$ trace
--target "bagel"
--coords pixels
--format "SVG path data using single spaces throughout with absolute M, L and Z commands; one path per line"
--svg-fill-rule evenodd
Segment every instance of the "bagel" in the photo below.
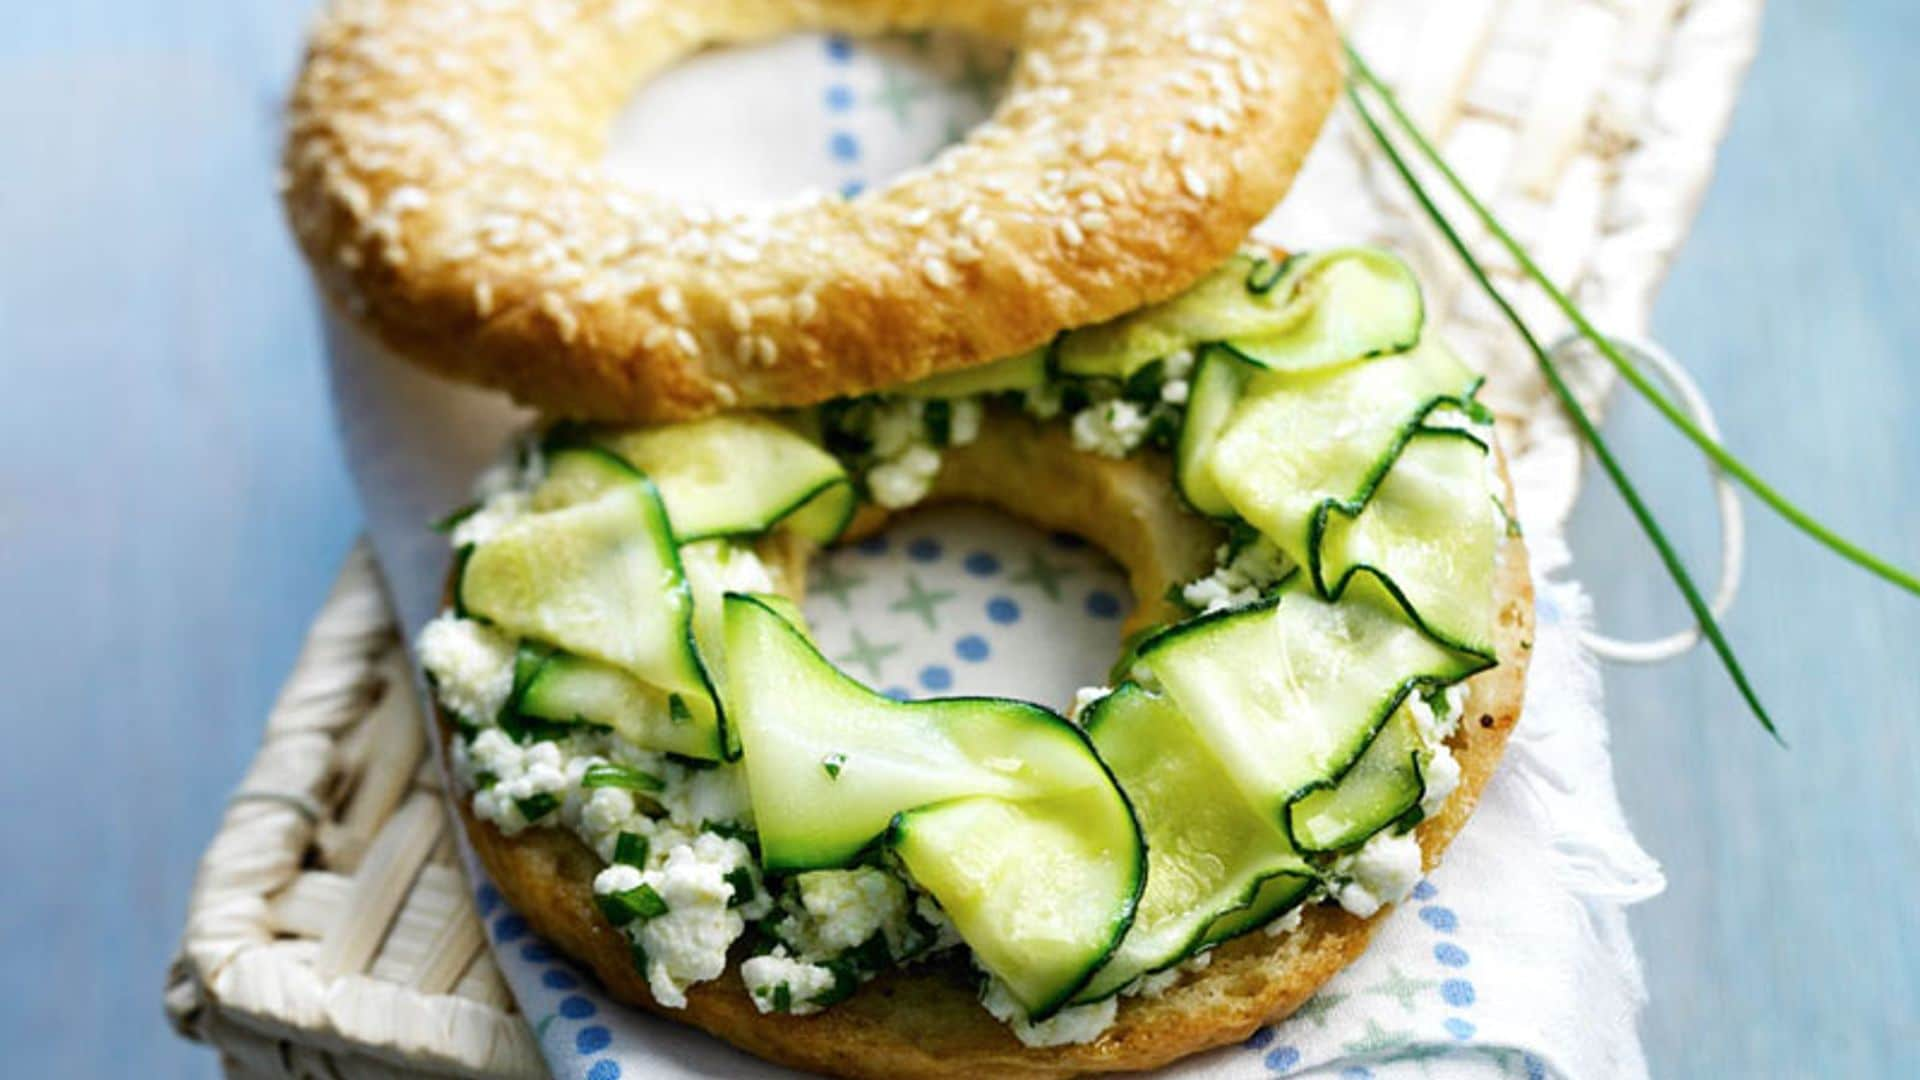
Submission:
M 815 1015 L 799 1017 L 759 1012 L 736 970 L 690 989 L 683 1008 L 662 1007 L 631 960 L 628 943 L 596 910 L 591 884 L 601 860 L 571 833 L 537 828 L 509 837 L 461 804 L 461 814 L 478 856 L 502 894 L 540 935 L 588 968 L 615 998 L 694 1026 L 766 1060 L 831 1075 L 878 1078 L 1051 1077 L 1156 1068 L 1203 1050 L 1242 1041 L 1260 1026 L 1288 1016 L 1363 951 L 1387 908 L 1364 920 L 1329 905 L 1308 906 L 1297 929 L 1277 937 L 1252 932 L 1217 947 L 1210 965 L 1156 997 L 1128 998 L 1102 1037 L 1083 1045 L 1028 1047 L 980 1007 L 964 965 L 950 964 L 883 974 L 848 1000 Z M 1079 533 L 1117 558 L 1139 596 L 1153 598 L 1200 571 L 1217 541 L 1217 529 L 1188 510 L 1164 483 L 1165 463 L 1148 457 L 1116 461 L 1075 451 L 1057 427 L 991 417 L 977 442 L 948 456 L 929 500 L 989 504 L 1046 528 Z M 1415 828 L 1424 868 L 1432 868 L 1471 814 L 1519 716 L 1533 631 L 1532 591 L 1524 545 L 1513 534 L 1504 540 L 1495 594 L 1498 666 L 1469 679 L 1463 724 L 1447 742 L 1461 769 L 1460 783 L 1441 809 Z M 807 550 L 778 536 L 761 544 L 784 589 L 798 591 Z M 889 515 L 871 510 L 854 524 L 855 534 L 884 529 Z M 455 738 L 445 710 L 440 713 L 443 739 Z M 1513 499 L 1501 459 L 1502 499 Z
M 1180 292 L 1223 261 L 1285 192 L 1338 90 L 1337 38 L 1319 0 L 1232 3 L 978 0 L 728 0 L 699 4 L 540 0 L 508 5 L 461 0 L 338 0 L 318 24 L 291 99 L 283 172 L 285 209 L 323 291 L 397 353 L 451 377 L 499 388 L 552 416 L 655 423 L 738 409 L 802 405 L 869 392 L 1038 347 L 1063 328 L 1099 322 Z M 1019 53 L 1008 91 L 990 120 L 927 165 L 849 201 L 819 197 L 749 212 L 679 206 L 630 187 L 600 166 L 610 121 L 636 82 L 697 49 L 810 29 L 866 34 L 947 27 L 1007 43 Z

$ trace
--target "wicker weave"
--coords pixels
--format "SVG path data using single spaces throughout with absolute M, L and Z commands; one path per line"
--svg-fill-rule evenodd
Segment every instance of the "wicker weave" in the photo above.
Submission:
M 267 724 L 264 744 L 203 859 L 165 1003 L 179 1031 L 217 1046 L 230 1077 L 542 1076 L 537 1045 L 490 958 L 458 864 L 409 671 L 371 557 L 356 547 L 317 620 Z M 1693 215 L 1759 30 L 1760 0 L 1337 0 L 1333 5 L 1377 67 L 1392 78 L 1416 116 L 1558 281 L 1572 283 L 1599 324 L 1623 335 L 1642 333 L 1654 292 Z M 1549 470 L 1566 503 L 1546 513 L 1563 518 L 1576 488 L 1581 450 L 1524 356 L 1449 260 L 1347 120 L 1338 120 L 1300 186 L 1279 235 L 1296 244 L 1289 213 L 1331 238 L 1384 240 L 1414 257 L 1450 335 L 1491 368 L 1488 393 L 1525 468 Z M 1582 367 L 1581 392 L 1603 403 L 1612 374 Z M 1521 308 L 1544 329 L 1557 323 L 1532 299 Z

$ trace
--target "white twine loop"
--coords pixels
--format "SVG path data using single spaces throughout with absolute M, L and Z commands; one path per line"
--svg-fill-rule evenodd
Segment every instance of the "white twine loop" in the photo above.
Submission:
M 1714 484 L 1720 536 L 1720 582 L 1709 607 L 1716 619 L 1724 618 L 1738 595 L 1744 564 L 1744 514 L 1735 488 L 1716 463 L 1706 460 Z M 1640 339 L 1613 337 L 1612 342 L 1634 362 L 1653 371 L 1678 397 L 1682 405 L 1709 437 L 1718 442 L 1720 434 L 1715 417 L 1702 391 L 1683 366 L 1658 344 Z M 1597 656 L 1613 662 L 1631 664 L 1655 664 L 1681 656 L 1699 644 L 1703 636 L 1698 624 L 1667 636 L 1651 640 L 1628 641 L 1587 630 L 1580 631 L 1580 641 Z M 1557 360 L 1586 343 L 1584 336 L 1571 332 L 1554 343 L 1549 350 Z

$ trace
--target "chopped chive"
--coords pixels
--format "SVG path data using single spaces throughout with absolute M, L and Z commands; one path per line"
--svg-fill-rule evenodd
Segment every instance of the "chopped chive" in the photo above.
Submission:
M 782 982 L 774 987 L 772 995 L 772 1005 L 775 1012 L 785 1013 L 790 1012 L 792 1007 L 792 994 L 788 983 Z
M 830 779 L 837 779 L 846 761 L 845 754 L 834 752 L 826 755 L 822 760 L 822 767 Z
M 1528 276 L 1630 385 L 1726 474 L 1739 481 L 1780 516 L 1840 556 L 1911 593 L 1920 595 L 1920 576 L 1897 567 L 1837 534 L 1786 498 L 1702 429 L 1595 328 L 1578 306 L 1560 290 L 1450 166 L 1401 107 L 1395 96 L 1350 44 L 1345 47 L 1356 76 L 1378 95 L 1407 137 Z M 1439 214 L 1424 194 L 1420 199 L 1431 216 Z M 1384 146 L 1385 135 L 1369 120 L 1368 125 Z M 1358 100 L 1351 80 L 1348 95 Z M 1410 184 L 1415 183 L 1405 169 L 1400 170 Z
M 528 823 L 533 823 L 553 812 L 560 806 L 560 799 L 550 793 L 539 793 L 516 801 L 515 805 Z
M 1769 734 L 1784 744 L 1767 711 L 1759 700 L 1712 613 L 1674 549 L 1593 422 L 1529 327 L 1490 279 L 1480 263 L 1422 185 L 1362 99 L 1356 82 L 1348 81 L 1347 96 L 1371 134 L 1425 212 L 1459 256 L 1483 292 L 1492 300 L 1532 352 L 1549 386 L 1562 403 L 1654 547 L 1739 692 Z M 1356 54 L 1349 49 L 1357 70 L 1365 67 Z
M 752 873 L 746 866 L 736 866 L 725 875 L 724 880 L 733 890 L 727 904 L 729 908 L 742 906 L 752 901 L 757 891 Z
M 452 532 L 463 522 L 478 512 L 481 508 L 481 504 L 477 502 L 471 502 L 452 511 L 430 525 L 433 531 L 440 534 L 447 534 Z
M 635 921 L 646 921 L 664 914 L 669 910 L 667 904 L 650 885 L 643 883 L 633 888 L 615 893 L 596 895 L 595 903 L 609 922 L 616 926 L 624 926 Z
M 691 722 L 693 717 L 690 709 L 679 694 L 673 694 L 668 697 L 670 723 L 677 725 L 681 725 Z
M 582 787 L 587 789 L 606 788 L 616 788 L 649 793 L 662 791 L 665 785 L 662 779 L 649 773 L 617 763 L 600 762 L 592 765 L 587 769 L 581 781 Z
M 649 964 L 649 959 L 644 947 L 639 942 L 633 942 L 630 948 L 630 955 L 635 969 L 643 973 L 647 971 Z
M 922 415 L 928 439 L 933 446 L 943 448 L 951 442 L 952 432 L 952 409 L 949 401 L 937 399 L 925 402 Z
M 477 789 L 484 789 L 492 787 L 498 780 L 497 775 L 490 771 L 482 770 L 477 772 L 474 777 L 474 783 Z
M 617 837 L 613 860 L 615 863 L 629 865 L 637 867 L 644 866 L 650 852 L 650 842 L 644 835 L 623 831 Z

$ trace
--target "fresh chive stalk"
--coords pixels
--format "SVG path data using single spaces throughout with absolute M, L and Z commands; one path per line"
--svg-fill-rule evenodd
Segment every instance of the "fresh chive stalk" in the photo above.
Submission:
M 1485 270 L 1445 215 L 1441 212 L 1361 96 L 1359 84 L 1350 80 L 1347 87 L 1349 101 L 1420 205 L 1464 263 L 1480 287 L 1524 340 L 1553 392 L 1567 410 L 1652 544 L 1739 692 L 1767 732 L 1778 741 L 1783 741 L 1733 652 L 1710 609 L 1664 533 L 1590 417 L 1560 373 L 1557 366 L 1510 303 L 1490 279 Z M 1364 63 L 1348 48 L 1356 71 L 1364 71 Z M 1378 90 L 1378 81 L 1367 80 L 1368 85 Z
M 662 779 L 652 774 L 620 764 L 607 762 L 598 762 L 588 768 L 581 781 L 582 787 L 588 789 L 607 787 L 618 788 L 645 793 L 654 793 L 662 791 L 665 785 Z
M 1920 596 L 1920 576 L 1900 568 L 1834 532 L 1784 496 L 1707 433 L 1621 353 L 1617 346 L 1595 328 L 1576 304 L 1547 275 L 1451 167 L 1403 109 L 1393 93 L 1350 44 L 1345 47 L 1352 69 L 1358 79 L 1379 96 L 1397 125 L 1526 274 L 1630 385 L 1725 473 L 1734 478 L 1780 516 L 1840 556 L 1911 593 Z

